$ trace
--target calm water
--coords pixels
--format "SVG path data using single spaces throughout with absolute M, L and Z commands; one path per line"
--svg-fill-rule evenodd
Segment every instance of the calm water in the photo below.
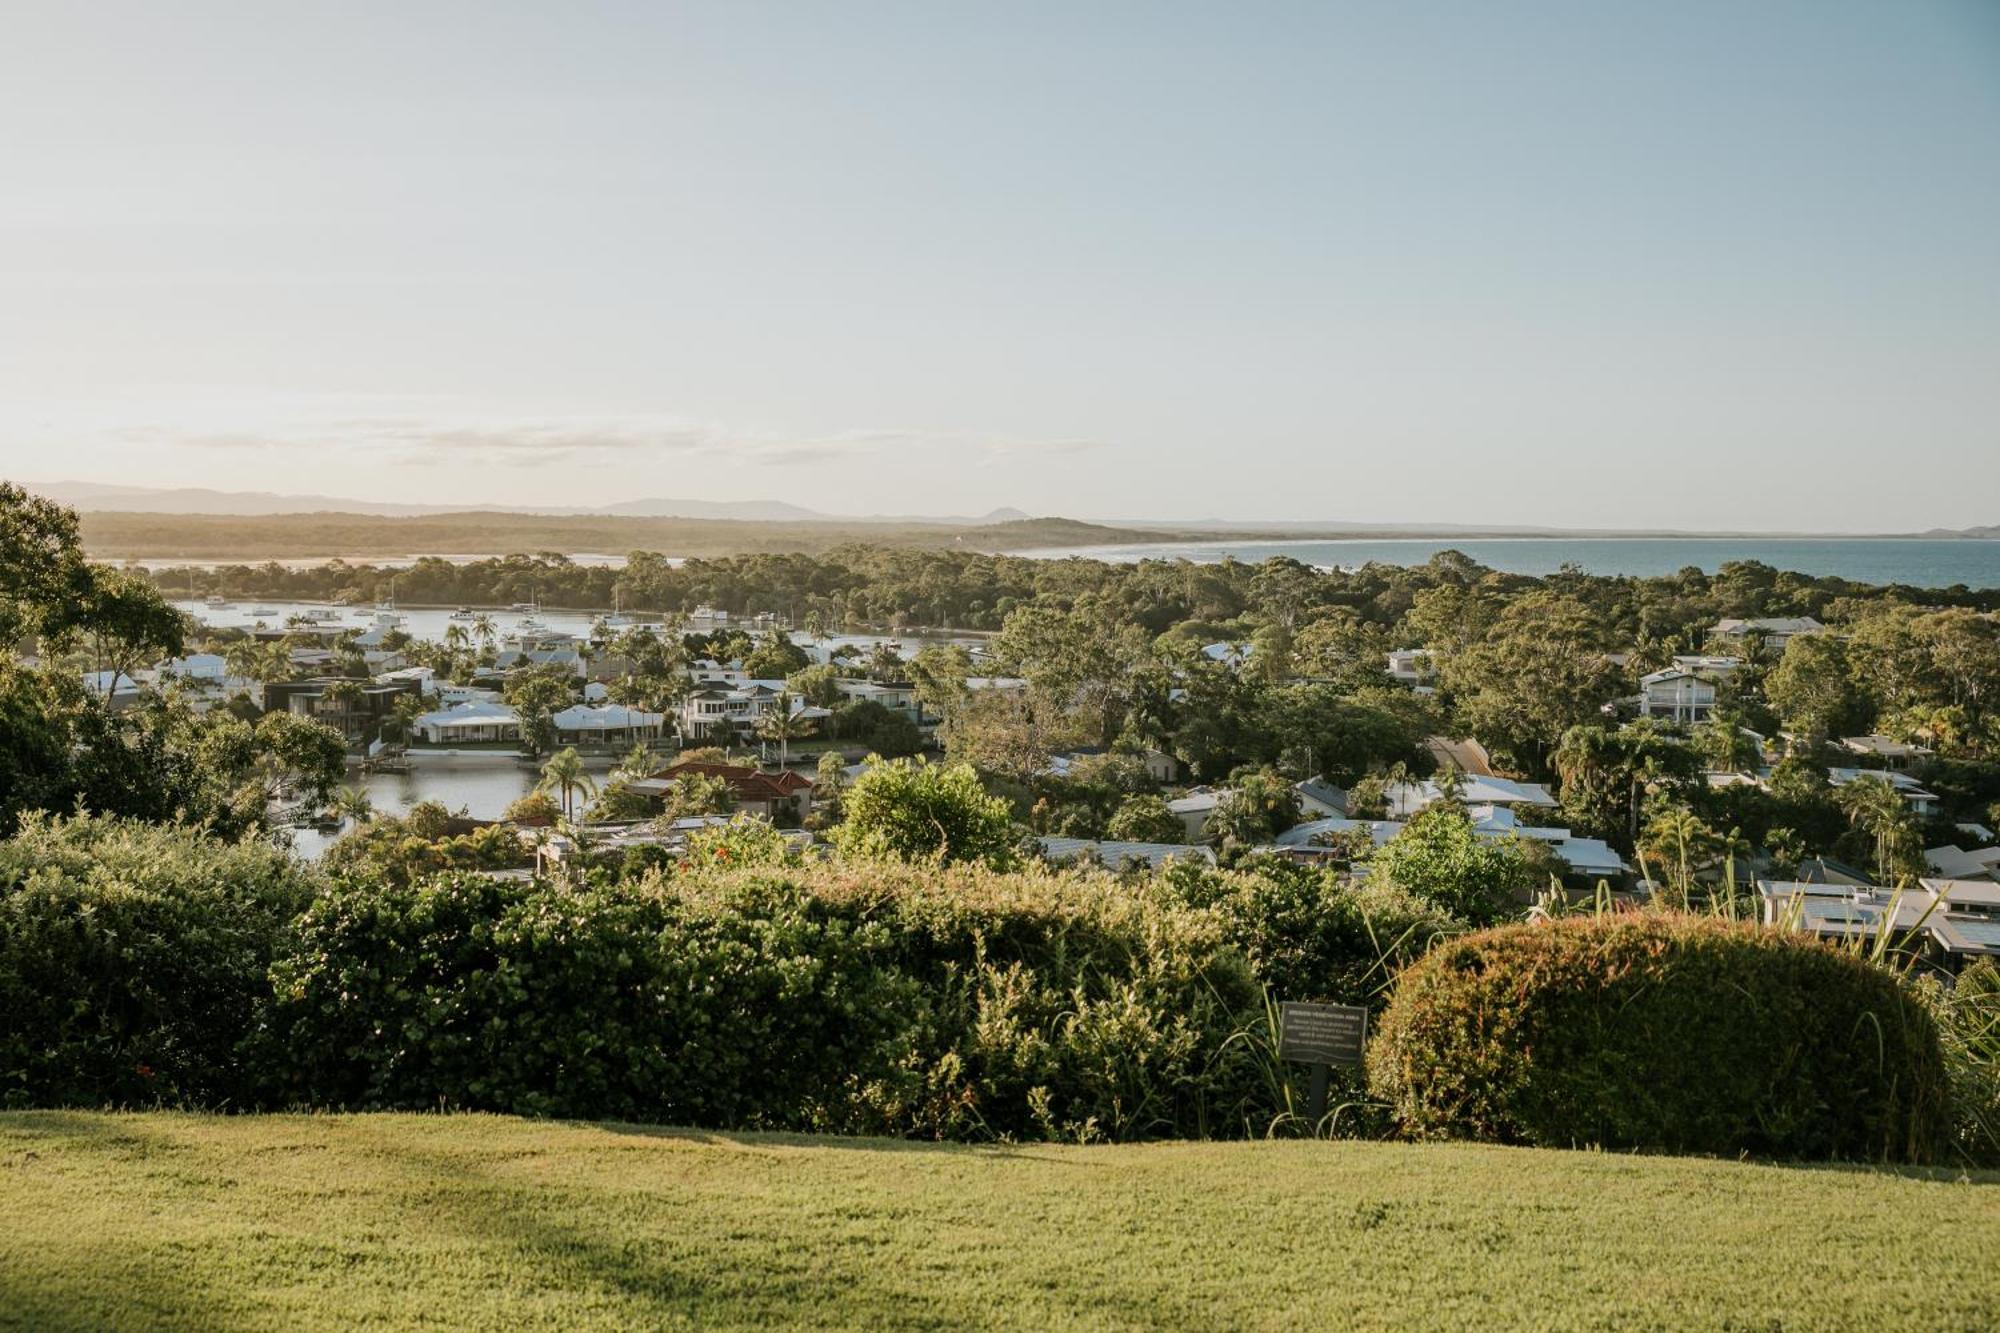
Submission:
M 374 607 L 329 608 L 327 604 L 290 601 L 238 600 L 225 607 L 212 608 L 200 601 L 181 599 L 172 604 L 210 627 L 246 629 L 259 625 L 280 630 L 290 616 L 316 610 L 337 610 L 340 614 L 326 623 L 362 631 L 374 627 Z M 881 642 L 902 643 L 908 653 L 921 641 L 955 642 L 971 648 L 981 642 L 977 636 L 913 630 L 897 635 L 843 634 L 823 636 L 818 642 L 823 647 L 850 646 L 868 652 Z M 445 608 L 399 608 L 403 630 L 415 638 L 442 641 L 453 622 L 453 610 Z M 537 617 L 547 629 L 585 637 L 600 615 L 573 611 L 542 610 Z M 504 638 L 515 633 L 526 613 L 487 608 L 497 636 Z M 803 631 L 792 631 L 793 641 L 805 647 L 811 640 Z M 634 621 L 657 624 L 657 619 L 634 615 Z M 458 622 L 471 634 L 471 622 Z
M 498 819 L 513 801 L 535 789 L 539 779 L 538 768 L 502 755 L 454 764 L 421 762 L 408 773 L 349 773 L 348 782 L 366 789 L 378 814 L 401 816 L 423 800 L 442 802 L 449 810 L 479 819 Z M 315 857 L 344 832 L 324 833 L 308 828 L 292 830 L 294 852 L 303 857 Z M 586 759 L 586 768 L 600 784 L 615 762 L 608 757 Z
M 1250 563 L 1281 554 L 1311 565 L 1353 568 L 1372 562 L 1404 566 L 1421 564 L 1443 550 L 1456 550 L 1491 568 L 1528 575 L 1550 575 L 1569 562 L 1598 575 L 1658 576 L 1693 565 L 1711 573 L 1730 560 L 1756 560 L 1780 569 L 1880 584 L 1900 583 L 1924 587 L 2000 588 L 2000 541 L 1971 539 L 1705 538 L 1468 538 L 1374 539 L 1166 544 L 1088 547 L 1035 553 L 1047 557 L 1076 556 L 1105 560 L 1178 559 L 1212 563 L 1228 556 Z

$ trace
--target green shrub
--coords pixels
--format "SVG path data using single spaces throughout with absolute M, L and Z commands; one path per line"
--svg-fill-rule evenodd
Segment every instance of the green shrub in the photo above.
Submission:
M 1504 927 L 1449 941 L 1403 973 L 1368 1054 L 1371 1084 L 1394 1108 L 1407 1133 L 1424 1138 L 1458 1137 L 1549 1146 L 1585 1145 L 1802 1158 L 1929 1160 L 1942 1145 L 1947 1099 L 1938 1031 L 1929 1014 L 1895 977 L 1867 961 L 1788 932 L 1699 918 L 1648 914 Z
M 842 795 L 845 818 L 837 834 L 843 853 L 864 858 L 889 857 L 946 864 L 980 860 L 1001 868 L 1013 858 L 1014 835 L 1007 802 L 987 794 L 970 765 L 933 766 L 917 759 L 871 763 Z
M 273 969 L 275 996 L 259 1049 L 277 1100 L 355 1107 L 462 1107 L 553 1115 L 959 1138 L 1109 1137 L 1240 1132 L 1264 1113 L 1244 1104 L 1253 1086 L 1228 1039 L 1257 1009 L 1256 987 L 1214 917 L 1095 877 L 863 863 L 695 869 L 664 878 L 582 888 L 449 877 L 414 887 L 349 883 L 333 889 L 300 918 L 293 948 Z
M 1439 939 L 1464 927 L 1427 900 L 1389 885 L 1354 881 L 1339 873 L 1266 858 L 1240 870 L 1218 870 L 1196 862 L 1176 863 L 1161 877 L 1169 892 L 1188 905 L 1210 907 L 1221 915 L 1228 939 L 1243 951 L 1255 974 L 1275 999 L 1364 1004 L 1379 1011 L 1400 968 L 1420 957 Z
M 0 1103 L 19 1106 L 185 1103 L 216 1107 L 241 1104 L 250 1093 L 236 1049 L 266 991 L 268 966 L 287 923 L 308 900 L 313 880 L 282 851 L 256 842 L 226 843 L 185 828 L 89 817 L 53 821 L 30 815 L 15 836 L 0 843 Z

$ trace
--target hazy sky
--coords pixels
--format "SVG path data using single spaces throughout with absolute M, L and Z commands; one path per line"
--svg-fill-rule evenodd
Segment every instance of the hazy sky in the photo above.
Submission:
M 1578 3 L 817 3 L 71 3 L 0 0 L 0 475 L 327 493 L 390 499 L 594 504 L 648 495 L 783 499 L 840 512 L 975 512 L 1001 505 L 1069 515 L 1874 529 L 2000 522 L 2000 0 L 1582 0 Z

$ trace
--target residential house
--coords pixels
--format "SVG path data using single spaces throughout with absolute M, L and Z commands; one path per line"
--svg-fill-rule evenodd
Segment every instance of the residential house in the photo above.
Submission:
M 1677 665 L 1644 675 L 1640 680 L 1639 716 L 1689 724 L 1705 722 L 1713 711 L 1716 698 L 1716 682 L 1699 671 Z
M 1164 784 L 1173 780 L 1178 771 L 1178 763 L 1172 756 L 1155 749 L 1146 749 L 1127 756 L 1140 760 L 1147 777 L 1152 781 Z M 1084 747 L 1053 756 L 1043 772 L 1057 776 L 1068 777 L 1079 760 L 1103 756 L 1114 752 L 1102 747 Z
M 1566 866 L 1566 875 L 1582 881 L 1623 880 L 1632 869 L 1610 845 L 1598 839 L 1578 837 L 1566 828 L 1523 824 L 1514 810 L 1504 806 L 1482 805 L 1467 808 L 1475 835 L 1486 840 L 1516 839 L 1546 844 L 1552 854 Z M 1279 849 L 1308 849 L 1344 834 L 1363 831 L 1378 848 L 1396 836 L 1406 826 L 1401 820 L 1361 820 L 1334 817 L 1304 822 L 1279 835 L 1274 842 Z
M 82 684 L 88 692 L 105 700 L 110 711 L 118 712 L 137 705 L 145 695 L 146 687 L 139 679 L 130 673 L 105 671 L 90 671 L 82 674 Z
M 1387 673 L 1393 679 L 1413 687 L 1418 693 L 1427 694 L 1434 692 L 1435 669 L 1432 650 L 1423 647 L 1390 651 L 1387 655 Z
M 1873 768 L 1908 774 L 1924 769 L 1936 755 L 1932 749 L 1918 743 L 1899 741 L 1881 734 L 1867 735 L 1841 738 L 1837 743 L 1841 748 L 1865 761 Z
M 1228 793 L 1205 787 L 1195 789 L 1166 803 L 1169 811 L 1182 821 L 1189 843 L 1200 841 L 1205 834 L 1208 823 Z
M 1255 650 L 1254 645 L 1247 642 L 1224 642 L 1204 644 L 1200 650 L 1203 657 L 1211 662 L 1228 667 L 1233 670 L 1239 669 L 1249 661 Z
M 788 768 L 769 772 L 745 765 L 700 761 L 682 761 L 629 784 L 629 791 L 664 803 L 679 780 L 692 774 L 721 780 L 727 784 L 739 812 L 756 815 L 778 822 L 798 823 L 811 811 L 814 781 Z
M 324 722 L 352 741 L 366 738 L 395 710 L 398 699 L 406 695 L 421 696 L 421 682 L 414 679 L 359 680 L 348 677 L 320 677 L 301 680 L 266 682 L 263 688 L 264 712 L 286 712 Z M 359 687 L 352 691 L 332 689 L 340 684 Z
M 1989 881 L 2000 882 L 2000 847 L 1985 847 L 1967 850 L 1952 843 L 1943 846 L 1927 849 L 1924 854 L 1927 866 L 1935 875 L 1949 879 L 1965 881 Z
M 667 719 L 664 714 L 648 712 L 619 704 L 576 704 L 555 713 L 551 719 L 559 742 L 566 744 L 606 745 L 656 739 L 663 733 Z
M 1913 813 L 1921 817 L 1927 817 L 1938 812 L 1940 798 L 1908 774 L 1885 769 L 1865 769 L 1834 767 L 1828 769 L 1829 782 L 1836 789 L 1865 778 L 1877 778 L 1888 782 L 1901 794 Z
M 1728 643 L 1741 643 L 1761 637 L 1765 646 L 1775 653 L 1782 653 L 1793 637 L 1823 633 L 1827 627 L 1810 616 L 1785 618 L 1723 619 L 1707 630 L 1709 640 Z
M 1468 806 L 1510 806 L 1521 805 L 1554 807 L 1558 802 L 1546 787 L 1493 776 L 1465 774 L 1460 777 L 1457 797 Z M 1405 819 L 1439 799 L 1443 793 L 1435 781 L 1425 780 L 1420 782 L 1391 784 L 1385 790 L 1390 818 Z
M 427 744 L 443 746 L 517 741 L 521 738 L 519 718 L 511 707 L 491 699 L 474 699 L 418 716 L 414 728 L 419 740 Z
M 1115 870 L 1137 867 L 1158 871 L 1173 862 L 1197 861 L 1211 866 L 1216 863 L 1215 853 L 1209 847 L 1186 845 L 1044 836 L 1037 840 L 1042 858 L 1057 866 L 1078 861 L 1093 861 Z
M 1828 939 L 1871 943 L 1886 936 L 1894 946 L 1911 952 L 1933 967 L 1953 973 L 1978 958 L 2000 959 L 2000 883 L 1925 877 L 1913 888 L 1900 891 L 1868 886 L 1834 885 L 1795 881 L 1757 881 L 1765 923 L 1788 926 Z
M 836 682 L 836 686 L 845 699 L 875 702 L 892 711 L 901 713 L 919 723 L 924 720 L 916 698 L 915 687 L 909 684 L 888 684 L 862 679 L 839 678 Z
M 688 740 L 705 742 L 730 739 L 754 729 L 757 723 L 776 706 L 782 692 L 762 682 L 739 688 L 708 687 L 693 691 L 681 703 L 678 722 L 681 736 Z
M 1293 784 L 1300 801 L 1302 813 L 1309 818 L 1344 817 L 1347 813 L 1347 793 L 1319 775 Z

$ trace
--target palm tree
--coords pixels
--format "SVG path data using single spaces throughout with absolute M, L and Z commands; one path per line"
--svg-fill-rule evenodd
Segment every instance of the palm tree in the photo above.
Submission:
M 1692 896 L 1694 866 L 1713 849 L 1717 836 L 1694 812 L 1685 806 L 1673 805 L 1662 810 L 1648 822 L 1638 848 L 1642 863 L 1649 857 L 1659 865 L 1663 877 L 1667 877 L 1679 896 L 1679 905 L 1685 909 Z
M 1835 798 L 1847 813 L 1851 824 L 1868 832 L 1873 837 L 1875 869 L 1878 879 L 1885 883 L 1894 880 L 1903 869 L 1914 841 L 1914 821 L 1901 793 L 1885 778 L 1869 776 L 1848 783 L 1839 788 Z
M 354 785 L 345 785 L 336 789 L 332 794 L 327 807 L 331 813 L 344 819 L 350 819 L 357 823 L 363 823 L 372 819 L 375 813 L 371 798 L 365 788 Z
M 470 646 L 471 640 L 464 625 L 455 622 L 447 626 L 443 638 L 445 645 L 455 653 L 464 651 Z
M 472 631 L 483 645 L 491 647 L 497 637 L 497 627 L 491 615 L 481 611 L 475 615 L 471 623 Z
M 597 785 L 586 771 L 576 748 L 566 747 L 552 755 L 543 768 L 538 789 L 556 794 L 561 801 L 565 819 L 573 819 L 573 797 L 576 792 L 594 796 Z
M 787 693 L 780 693 L 773 708 L 760 717 L 756 727 L 757 733 L 764 740 L 777 742 L 780 747 L 780 768 L 789 766 L 789 740 L 803 737 L 808 729 L 805 721 L 795 714 L 793 697 Z

